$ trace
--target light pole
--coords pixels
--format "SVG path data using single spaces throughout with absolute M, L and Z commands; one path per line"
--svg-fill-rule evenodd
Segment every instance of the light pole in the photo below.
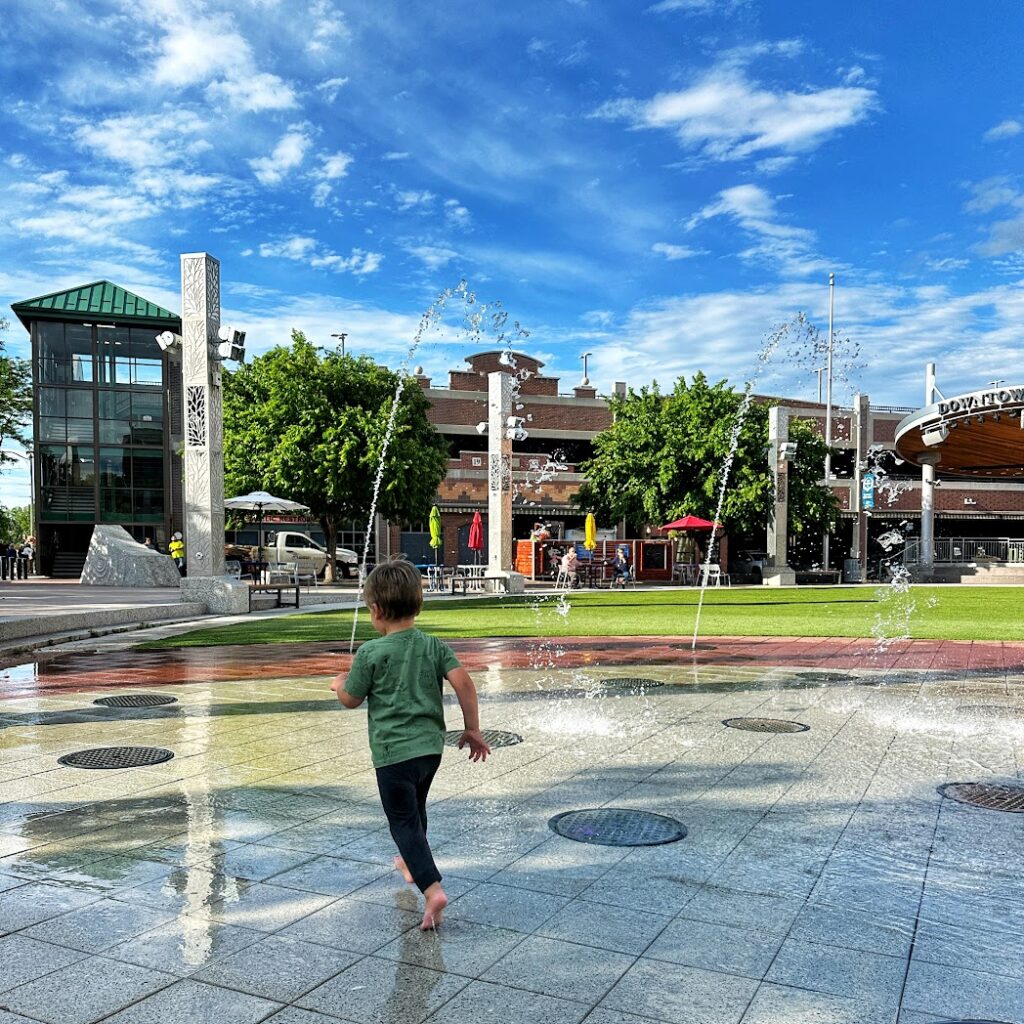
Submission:
M 831 492 L 831 458 L 832 430 L 832 392 L 833 370 L 833 325 L 835 274 L 829 273 L 829 315 L 827 361 L 826 365 L 827 375 L 825 429 L 825 440 L 827 448 L 825 459 L 825 483 Z M 827 572 L 829 568 L 829 528 L 826 524 L 823 541 L 823 569 Z
M 588 359 L 593 353 L 589 351 L 579 355 L 583 362 L 583 377 L 581 381 L 581 386 L 589 386 L 588 369 Z
M 822 367 L 815 368 L 813 372 L 817 373 L 817 400 L 818 404 L 822 404 L 822 375 L 828 367 L 826 366 L 820 366 Z
M 344 358 L 345 354 L 345 342 L 348 335 L 347 333 L 332 333 L 331 336 L 332 337 L 340 340 L 341 348 L 341 353 Z
M 33 450 L 29 448 L 24 452 L 7 449 L 0 449 L 0 454 L 24 460 L 28 463 L 30 478 L 29 503 L 30 515 L 29 534 L 34 537 L 37 536 L 35 527 L 34 510 L 34 469 Z

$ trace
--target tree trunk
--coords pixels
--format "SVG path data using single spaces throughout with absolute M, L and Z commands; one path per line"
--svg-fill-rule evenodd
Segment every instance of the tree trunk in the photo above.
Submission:
M 327 515 L 320 518 L 320 524 L 323 530 L 327 555 L 324 579 L 325 583 L 333 583 L 336 579 L 337 526 L 334 516 Z

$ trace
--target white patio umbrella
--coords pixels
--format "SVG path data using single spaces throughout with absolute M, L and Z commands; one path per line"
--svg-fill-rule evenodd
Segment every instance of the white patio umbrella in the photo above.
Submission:
M 224 501 L 225 509 L 237 511 L 253 511 L 257 512 L 258 530 L 258 549 L 257 562 L 262 563 L 262 528 L 264 513 L 269 512 L 288 512 L 309 511 L 309 506 L 287 499 L 276 497 L 264 491 L 256 491 L 245 495 L 229 498 Z

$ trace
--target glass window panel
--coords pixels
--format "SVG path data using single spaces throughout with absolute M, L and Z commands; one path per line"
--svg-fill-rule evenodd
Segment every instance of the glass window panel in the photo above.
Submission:
M 103 444 L 131 444 L 131 425 L 129 420 L 100 420 L 99 425 L 99 441 Z
M 67 433 L 67 440 L 70 443 L 81 444 L 91 444 L 95 441 L 93 429 L 93 420 L 75 419 L 70 418 L 66 421 Z
M 63 323 L 43 322 L 36 324 L 40 381 L 48 383 L 63 384 L 69 381 L 69 368 Z
M 147 488 L 163 488 L 163 452 L 144 452 L 136 451 L 132 453 L 133 477 L 133 484 L 136 489 Z
M 62 487 L 66 485 L 67 479 L 67 467 L 70 456 L 67 447 L 63 445 L 48 445 L 39 447 L 39 460 L 41 480 L 41 484 L 46 487 Z
M 70 362 L 70 372 L 69 381 L 78 382 L 93 381 L 92 327 L 78 324 L 67 324 L 65 332 L 67 349 Z
M 132 423 L 131 440 L 133 444 L 148 446 L 161 446 L 163 441 L 163 425 L 134 420 Z
M 164 402 L 162 393 L 146 392 L 134 392 L 132 396 L 132 418 L 143 422 L 162 423 L 164 416 Z
M 103 384 L 129 383 L 127 372 L 130 346 L 130 334 L 128 328 L 107 327 L 97 327 L 98 379 Z
M 69 389 L 66 396 L 67 410 L 67 415 L 74 418 L 91 419 L 93 415 L 93 394 L 91 389 Z
M 131 484 L 131 454 L 129 450 L 117 447 L 100 447 L 100 482 L 102 488 L 128 488 Z
M 95 481 L 96 466 L 95 461 L 95 449 L 91 446 L 68 446 L 72 454 L 69 483 L 74 486 L 79 487 L 91 486 Z
M 162 352 L 156 340 L 156 335 L 161 332 L 154 328 L 131 328 L 130 335 L 130 345 L 132 357 L 162 361 Z
M 65 398 L 66 393 L 63 389 L 47 387 L 40 387 L 38 391 L 39 399 L 39 413 L 41 417 L 63 417 L 66 411 Z
M 66 432 L 66 420 L 62 417 L 40 417 L 39 424 L 39 437 L 41 441 L 49 442 L 66 441 L 67 437 Z
M 149 489 L 139 490 L 132 491 L 134 499 L 134 513 L 137 521 L 150 521 L 164 517 L 163 490 Z
M 162 386 L 163 381 L 162 360 L 139 359 L 132 359 L 132 383 L 136 385 L 155 386 Z
M 126 391 L 100 390 L 99 395 L 99 415 L 101 419 L 114 419 L 129 420 L 131 413 L 131 393 Z
M 100 517 L 102 522 L 130 522 L 133 518 L 133 504 L 131 491 L 122 489 L 100 489 Z

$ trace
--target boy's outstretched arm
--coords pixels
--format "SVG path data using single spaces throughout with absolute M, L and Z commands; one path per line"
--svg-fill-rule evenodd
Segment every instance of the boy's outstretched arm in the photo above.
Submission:
M 346 677 L 340 674 L 333 679 L 330 689 L 337 694 L 340 703 L 347 708 L 354 709 L 360 706 L 365 698 L 357 698 L 347 693 L 344 688 Z
M 450 670 L 446 677 L 456 694 L 462 711 L 464 722 L 464 730 L 457 747 L 462 750 L 467 744 L 470 749 L 470 761 L 483 761 L 491 751 L 480 731 L 478 702 L 476 688 L 470 675 L 463 667 Z

